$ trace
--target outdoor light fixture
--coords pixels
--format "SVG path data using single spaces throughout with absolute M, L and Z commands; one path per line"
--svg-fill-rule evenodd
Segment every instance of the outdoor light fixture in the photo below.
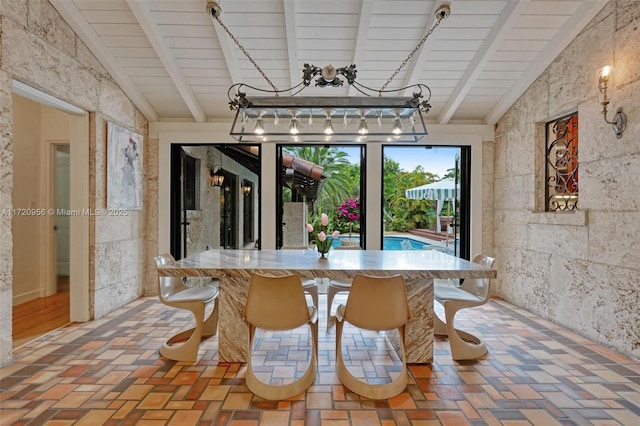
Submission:
M 209 173 L 208 180 L 210 188 L 211 187 L 222 187 L 224 180 L 224 175 L 220 166 L 214 166 L 210 168 Z M 218 167 L 217 169 L 216 171 L 216 167 Z
M 241 185 L 241 189 L 244 194 L 247 195 L 250 193 L 252 188 L 250 183 L 246 181 L 243 181 L 243 184 Z
M 602 112 L 605 122 L 612 125 L 612 128 L 617 138 L 620 139 L 627 125 L 627 118 L 621 106 L 617 109 L 612 121 L 607 120 L 608 107 L 610 100 L 607 95 L 608 84 L 612 69 L 609 65 L 603 67 L 600 71 L 598 88 L 602 96 L 600 103 L 602 107 Z
M 221 9 L 217 2 L 211 0 L 205 8 L 213 20 L 217 21 L 269 84 L 271 89 L 258 88 L 242 83 L 233 84 L 228 91 L 230 109 L 237 111 L 229 134 L 241 143 L 293 140 L 297 142 L 314 142 L 330 140 L 343 142 L 358 141 L 379 141 L 416 142 L 427 134 L 424 116 L 431 108 L 429 102 L 431 95 L 430 88 L 422 83 L 396 89 L 387 89 L 388 85 L 424 43 L 428 37 L 450 13 L 450 8 L 444 4 L 436 11 L 434 24 L 407 58 L 379 90 L 373 89 L 357 82 L 355 64 L 337 68 L 332 65 L 321 67 L 304 63 L 301 82 L 290 88 L 281 90 L 276 87 L 220 19 Z M 344 86 L 344 81 L 363 96 L 297 96 L 314 81 L 316 87 L 327 88 Z

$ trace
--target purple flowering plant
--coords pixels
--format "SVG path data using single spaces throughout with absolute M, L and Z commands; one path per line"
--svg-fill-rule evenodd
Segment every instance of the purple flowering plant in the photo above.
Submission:
M 345 199 L 344 203 L 337 208 L 337 218 L 339 223 L 347 225 L 345 227 L 346 229 L 348 227 L 350 238 L 354 223 L 358 224 L 360 220 L 360 201 L 359 197 L 349 199 Z

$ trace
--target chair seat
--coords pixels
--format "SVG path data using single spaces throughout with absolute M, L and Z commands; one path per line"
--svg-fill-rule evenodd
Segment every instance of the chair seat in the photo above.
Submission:
M 165 298 L 167 301 L 174 302 L 187 302 L 200 301 L 207 302 L 215 298 L 218 294 L 218 288 L 211 286 L 206 287 L 194 287 L 183 290 L 171 295 Z
M 351 286 L 351 282 L 343 281 L 331 280 L 329 284 L 331 286 L 337 287 L 339 288 L 343 288 L 348 290 Z
M 473 302 L 480 301 L 483 299 L 475 295 L 459 288 L 446 285 L 434 285 L 434 295 L 436 300 L 441 301 L 466 301 Z
M 308 289 L 308 288 L 316 286 L 316 282 L 315 279 L 308 279 L 301 282 L 304 289 Z

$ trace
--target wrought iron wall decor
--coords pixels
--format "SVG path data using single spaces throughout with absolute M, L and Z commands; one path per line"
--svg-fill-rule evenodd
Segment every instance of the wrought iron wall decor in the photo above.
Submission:
M 547 184 L 546 189 L 546 211 L 572 211 L 578 209 L 578 171 L 579 167 L 578 154 L 578 116 L 577 112 L 547 124 L 547 148 L 546 152 L 547 166 L 546 180 Z

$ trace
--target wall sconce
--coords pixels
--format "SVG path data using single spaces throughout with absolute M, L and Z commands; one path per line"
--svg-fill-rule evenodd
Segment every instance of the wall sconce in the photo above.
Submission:
M 208 180 L 210 188 L 211 187 L 222 187 L 224 180 L 224 175 L 220 166 L 213 166 L 214 167 L 210 168 Z
M 251 191 L 252 188 L 251 187 L 250 183 L 246 182 L 241 186 L 241 188 L 242 192 L 246 195 L 248 195 Z
M 605 122 L 612 125 L 612 128 L 618 139 L 620 139 L 627 125 L 627 118 L 620 106 L 616 111 L 616 113 L 610 122 L 607 118 L 607 108 L 610 101 L 607 95 L 608 84 L 610 75 L 613 67 L 607 65 L 600 70 L 598 90 L 602 95 L 602 99 L 600 103 L 602 107 L 602 112 Z

